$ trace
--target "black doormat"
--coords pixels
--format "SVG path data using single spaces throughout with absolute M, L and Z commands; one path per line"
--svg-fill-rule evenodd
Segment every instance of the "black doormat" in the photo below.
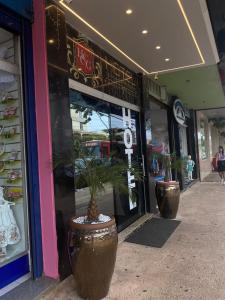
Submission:
M 166 242 L 179 225 L 181 221 L 167 219 L 159 218 L 153 218 L 146 222 L 129 236 L 124 240 L 127 242 L 143 245 L 153 247 L 161 248 Z

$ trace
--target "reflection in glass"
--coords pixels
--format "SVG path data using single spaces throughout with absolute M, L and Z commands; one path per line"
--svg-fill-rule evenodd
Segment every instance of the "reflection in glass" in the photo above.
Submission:
M 148 105 L 148 109 L 146 109 L 145 118 L 147 150 L 147 165 L 149 176 L 154 178 L 156 180 L 163 180 L 165 176 L 165 169 L 163 156 L 168 156 L 170 152 L 169 145 L 168 122 L 167 115 L 167 111 L 164 107 L 159 104 L 155 102 L 151 101 Z
M 74 145 L 75 183 L 75 193 L 76 209 L 77 215 L 86 215 L 88 203 L 90 199 L 90 194 L 86 183 L 79 178 L 79 171 L 84 165 L 83 157 L 87 160 L 94 157 L 98 160 L 100 164 L 109 162 L 110 156 L 110 137 L 109 133 L 110 129 L 109 106 L 107 103 L 91 98 L 73 90 L 70 90 L 70 103 L 71 105 L 70 110 L 72 122 Z M 108 183 L 105 187 L 105 191 L 98 196 L 98 207 L 100 212 L 107 215 L 114 215 L 113 194 L 113 189 Z

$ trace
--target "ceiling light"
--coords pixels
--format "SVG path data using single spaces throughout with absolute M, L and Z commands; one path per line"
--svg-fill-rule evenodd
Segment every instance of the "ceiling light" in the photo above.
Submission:
M 142 30 L 142 34 L 147 34 L 148 32 L 148 30 L 144 29 L 146 30 Z
M 49 44 L 53 44 L 55 42 L 54 39 L 49 39 L 48 42 Z
M 133 13 L 132 9 L 127 9 L 126 12 L 127 15 L 129 15 Z
M 168 62 L 170 61 L 170 58 L 165 58 L 165 61 Z
M 158 45 L 155 47 L 157 51 L 158 50 L 162 48 L 160 47 L 162 46 Z

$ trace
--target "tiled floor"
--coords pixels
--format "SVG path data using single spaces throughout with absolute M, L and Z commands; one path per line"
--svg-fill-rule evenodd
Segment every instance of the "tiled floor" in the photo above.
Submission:
M 180 205 L 177 218 L 181 223 L 167 241 L 162 248 L 158 248 L 139 245 L 124 242 L 120 243 L 118 250 L 116 266 L 109 293 L 106 299 L 113 300 L 225 300 L 225 202 L 225 187 L 217 183 L 197 183 L 181 195 Z M 75 300 L 79 299 L 76 293 L 73 278 L 70 277 L 40 299 L 45 300 Z
M 0 294 L 0 299 L 3 300 L 32 300 L 34 299 L 43 292 L 47 290 L 49 288 L 56 284 L 55 280 L 54 280 L 47 278 L 42 278 L 38 280 L 34 281 L 25 277 L 21 277 L 23 278 L 19 279 L 5 288 L 4 290 L 5 292 L 9 292 L 3 295 Z

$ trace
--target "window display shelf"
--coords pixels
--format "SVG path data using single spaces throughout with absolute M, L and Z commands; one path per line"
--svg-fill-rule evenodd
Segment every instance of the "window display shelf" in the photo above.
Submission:
M 0 59 L 0 69 L 1 71 L 5 71 L 9 73 L 15 74 L 19 74 L 19 69 L 18 65 L 12 63 L 7 61 L 3 60 Z

